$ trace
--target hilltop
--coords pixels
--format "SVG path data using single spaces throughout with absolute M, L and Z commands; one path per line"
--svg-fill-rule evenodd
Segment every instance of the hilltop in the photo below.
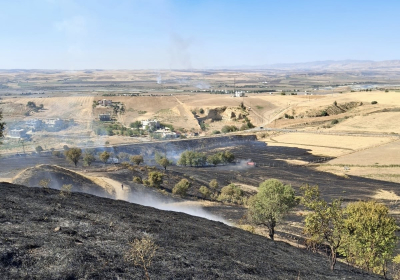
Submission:
M 0 274 L 7 279 L 143 279 L 142 269 L 124 261 L 123 257 L 128 248 L 128 242 L 146 235 L 152 236 L 159 248 L 149 272 L 152 279 L 335 279 L 381 279 L 380 277 L 366 274 L 342 264 L 337 264 L 337 270 L 332 272 L 328 268 L 327 260 L 323 256 L 279 242 L 264 238 L 219 222 L 215 222 L 181 213 L 164 211 L 131 203 L 79 193 L 72 193 L 70 197 L 61 197 L 58 190 L 46 190 L 5 183 L 0 183 L 0 227 L 2 234 L 0 238 Z

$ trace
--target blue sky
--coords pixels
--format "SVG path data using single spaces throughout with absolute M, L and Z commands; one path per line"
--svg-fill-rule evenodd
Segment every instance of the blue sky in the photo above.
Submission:
M 299 62 L 352 59 L 363 60 L 383 60 L 400 59 L 400 0 L 318 0 L 243 1 L 235 0 L 50 0 L 0 0 L 0 69 L 95 69 L 183 69 Z

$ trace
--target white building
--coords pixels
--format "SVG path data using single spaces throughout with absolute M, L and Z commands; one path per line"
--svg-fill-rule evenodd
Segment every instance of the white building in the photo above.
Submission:
M 152 130 L 160 128 L 160 124 L 158 120 L 154 119 L 155 120 L 145 120 L 141 121 L 142 127 L 143 130 L 150 129 Z
M 26 137 L 26 131 L 23 129 L 13 129 L 9 131 L 8 136 L 10 138 L 22 138 Z
M 245 92 L 241 91 L 237 91 L 231 96 L 234 97 L 244 97 L 245 96 Z
M 25 123 L 27 127 L 28 128 L 33 130 L 37 130 L 41 128 L 43 125 L 43 124 L 42 120 L 38 119 L 29 119 L 31 120 L 27 120 Z
M 167 128 L 157 130 L 153 133 L 157 133 L 160 134 L 162 138 L 167 139 L 174 139 L 178 137 L 177 133 L 173 132 L 171 132 L 170 128 L 166 127 Z
M 48 128 L 61 128 L 63 126 L 64 122 L 64 121 L 58 118 L 54 119 L 46 119 L 44 122 Z
M 102 100 L 100 100 L 98 101 L 98 105 L 105 106 L 111 106 L 112 104 L 112 100 L 108 100 L 104 99 Z

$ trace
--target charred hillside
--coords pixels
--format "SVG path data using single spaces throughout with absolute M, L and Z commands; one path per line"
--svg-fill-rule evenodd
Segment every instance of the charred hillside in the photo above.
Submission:
M 124 254 L 128 249 L 128 242 L 146 235 L 151 235 L 159 248 L 149 271 L 151 279 L 338 279 L 381 279 L 377 276 L 369 275 L 340 264 L 337 270 L 330 272 L 326 259 L 322 256 L 299 249 L 282 242 L 276 242 L 224 224 L 175 212 L 167 212 L 122 201 L 103 198 L 81 193 L 72 193 L 70 197 L 62 197 L 57 190 L 47 190 L 4 183 L 0 183 L 0 274 L 2 279 L 144 279 L 143 270 L 124 260 Z

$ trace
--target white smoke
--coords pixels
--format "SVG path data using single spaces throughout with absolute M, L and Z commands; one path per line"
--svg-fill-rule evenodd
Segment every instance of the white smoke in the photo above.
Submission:
M 149 193 L 137 192 L 133 192 L 128 195 L 127 201 L 133 203 L 139 204 L 145 206 L 153 207 L 162 210 L 167 211 L 171 211 L 185 213 L 194 216 L 205 218 L 209 220 L 217 221 L 222 222 L 226 224 L 230 224 L 226 220 L 221 217 L 212 214 L 203 209 L 200 205 L 196 205 L 190 201 L 182 202 L 172 202 L 166 201 L 153 195 Z

